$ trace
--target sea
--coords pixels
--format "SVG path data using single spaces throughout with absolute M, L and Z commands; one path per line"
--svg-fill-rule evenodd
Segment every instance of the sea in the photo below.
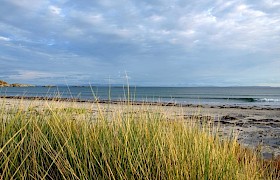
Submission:
M 183 104 L 216 105 L 226 105 L 249 106 L 261 106 L 280 107 L 280 87 L 136 87 L 114 86 L 57 86 L 49 87 L 37 86 L 35 87 L 4 87 L 0 88 L 0 96 L 39 97 L 45 97 L 52 98 L 50 97 L 70 98 L 84 100 L 102 100 L 121 101 L 126 100 L 144 102 L 155 102 L 170 103 Z

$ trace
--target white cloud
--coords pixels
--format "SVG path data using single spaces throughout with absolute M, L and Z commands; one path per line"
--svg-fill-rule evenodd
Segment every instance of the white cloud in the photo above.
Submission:
M 21 70 L 18 70 L 16 74 L 12 75 L 9 76 L 9 79 L 20 80 L 33 80 L 45 78 L 51 78 L 64 77 L 60 74 L 50 73 L 49 72 L 37 71 Z
M 4 41 L 10 41 L 11 39 L 6 37 L 0 36 L 0 42 L 1 40 Z
M 61 13 L 61 11 L 62 9 L 53 5 L 49 6 L 49 9 L 52 14 L 56 15 L 60 15 Z
M 163 16 L 153 15 L 149 17 L 151 18 L 150 19 L 155 22 L 160 22 L 164 20 L 165 18 Z
M 239 4 L 241 5 L 236 6 L 235 10 L 231 13 L 230 14 L 229 16 L 234 19 L 238 21 L 239 20 L 244 20 L 252 18 L 258 18 L 266 15 L 265 13 L 259 10 L 256 10 L 251 8 L 247 5 L 243 4 Z
M 70 11 L 68 17 L 71 20 L 71 24 L 68 24 L 73 27 L 79 26 L 77 27 L 82 28 L 86 29 L 87 28 L 92 29 L 96 29 L 100 28 L 100 26 L 105 24 L 105 22 L 104 18 L 102 14 L 98 12 L 85 12 L 77 10 L 72 10 L 74 11 Z
M 37 10 L 41 8 L 42 7 L 47 7 L 48 1 L 44 0 L 3 0 L 6 1 L 18 7 L 29 10 Z
M 280 4 L 279 0 L 264 0 L 264 3 L 266 7 L 272 8 L 279 7 L 280 5 Z
M 220 4 L 216 7 L 212 7 L 206 11 L 198 11 L 187 14 L 180 18 L 178 26 L 182 28 L 184 33 L 178 33 L 178 35 L 182 35 L 186 37 L 193 37 L 210 45 L 215 45 L 211 48 L 224 48 L 246 50 L 262 50 L 264 45 L 275 40 L 275 38 L 280 40 L 279 34 L 280 30 L 280 24 L 278 19 L 250 5 L 242 3 L 236 3 L 230 2 L 225 4 Z M 223 10 L 228 7 L 227 11 Z M 189 42 L 183 44 L 189 44 Z
M 103 16 L 101 14 L 93 15 L 88 15 L 87 13 L 88 18 L 87 16 L 88 23 L 89 22 L 92 24 L 97 24 L 103 22 Z
M 82 37 L 85 35 L 85 31 L 81 28 L 77 27 L 73 27 L 73 26 L 68 28 L 64 31 L 63 35 L 70 40 L 73 38 L 77 38 Z

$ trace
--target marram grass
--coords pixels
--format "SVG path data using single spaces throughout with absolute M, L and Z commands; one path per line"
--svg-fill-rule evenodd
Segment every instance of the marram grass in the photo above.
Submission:
M 197 124 L 195 119 L 185 120 L 181 119 L 175 120 L 168 119 L 161 110 L 150 111 L 144 107 L 136 109 L 132 106 L 125 106 L 120 110 L 111 112 L 110 109 L 100 110 L 95 114 L 85 109 L 73 108 L 53 108 L 49 106 L 42 108 L 37 108 L 30 106 L 27 110 L 18 106 L 8 109 L 2 105 L 0 111 L 0 179 L 103 179 L 232 179 L 277 179 L 277 172 L 272 165 L 263 163 L 256 154 L 243 148 L 235 141 L 223 141 L 203 126 Z

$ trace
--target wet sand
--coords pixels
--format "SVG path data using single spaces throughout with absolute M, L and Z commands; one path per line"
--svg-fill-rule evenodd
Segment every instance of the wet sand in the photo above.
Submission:
M 222 135 L 229 136 L 233 131 L 238 134 L 238 142 L 244 146 L 251 148 L 258 149 L 262 154 L 264 159 L 269 159 L 280 155 L 280 108 L 257 107 L 243 106 L 244 107 L 230 106 L 214 106 L 205 106 L 200 109 L 199 117 L 202 119 L 211 119 L 216 124 L 220 124 L 220 131 Z M 194 116 L 190 113 L 184 116 Z M 187 108 L 184 112 L 188 112 Z
M 244 146 L 251 148 L 255 148 L 259 149 L 265 159 L 269 159 L 280 155 L 280 108 L 249 106 L 232 106 L 224 105 L 220 106 L 200 105 L 180 105 L 168 103 L 146 103 L 147 107 L 151 109 L 159 109 L 164 111 L 166 115 L 170 116 L 170 118 L 176 119 L 176 117 L 182 117 L 186 119 L 193 118 L 203 121 L 208 120 L 221 128 L 218 128 L 222 136 L 226 137 L 231 135 L 233 131 L 238 134 L 238 141 Z M 25 108 L 31 107 L 42 108 L 50 107 L 50 106 L 59 108 L 64 107 L 84 108 L 88 109 L 92 112 L 97 112 L 98 108 L 107 109 L 110 102 L 107 101 L 100 101 L 97 106 L 97 102 L 89 102 L 77 100 L 61 99 L 48 99 L 48 100 L 37 98 L 23 98 L 8 97 L 4 98 L 0 98 L 0 105 L 9 108 L 15 107 L 19 105 Z M 124 104 L 121 102 L 114 101 L 110 103 L 110 110 L 116 110 L 121 108 L 120 104 Z M 139 102 L 132 103 L 134 107 L 139 107 L 143 106 L 143 103 Z

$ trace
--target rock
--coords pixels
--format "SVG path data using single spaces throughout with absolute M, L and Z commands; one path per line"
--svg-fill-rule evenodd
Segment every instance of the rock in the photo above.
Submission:
M 232 116 L 226 115 L 227 116 L 222 116 L 222 120 L 237 120 L 238 118 Z
M 26 84 L 13 83 L 15 84 L 11 84 L 10 87 L 34 87 L 34 85 Z
M 0 80 L 0 87 L 34 87 L 34 85 L 26 84 L 22 84 L 16 83 L 10 84 L 4 81 Z
M 53 87 L 57 87 L 54 85 L 43 85 L 42 87 L 52 88 Z
M 7 82 L 0 80 L 0 87 L 9 87 L 9 84 Z

